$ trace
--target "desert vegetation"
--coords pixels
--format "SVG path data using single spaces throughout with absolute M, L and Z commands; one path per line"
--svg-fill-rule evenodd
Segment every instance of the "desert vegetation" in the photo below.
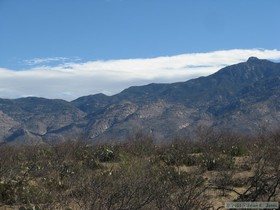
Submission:
M 223 209 L 225 201 L 280 201 L 280 132 L 264 133 L 254 136 L 245 136 L 208 129 L 204 129 L 194 138 L 177 138 L 168 144 L 154 144 L 154 139 L 141 133 L 137 133 L 121 143 L 109 144 L 95 144 L 85 141 L 69 141 L 61 143 L 46 143 L 38 145 L 15 145 L 3 144 L 0 148 L 0 199 L 1 209 L 37 209 L 97 209 L 116 210 L 157 209 L 162 210 Z

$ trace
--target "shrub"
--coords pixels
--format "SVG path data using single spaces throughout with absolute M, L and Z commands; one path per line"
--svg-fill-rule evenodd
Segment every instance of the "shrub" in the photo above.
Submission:
M 232 145 L 229 151 L 229 154 L 232 156 L 242 156 L 246 154 L 247 150 L 245 146 L 240 144 L 236 145 Z
M 203 154 L 201 158 L 201 162 L 200 166 L 204 168 L 209 171 L 216 170 L 226 170 L 233 169 L 234 165 L 234 161 L 232 157 L 225 155 L 221 155 L 217 154 L 215 155 L 207 154 Z
M 117 150 L 112 146 L 108 145 L 101 145 L 103 146 L 99 146 L 96 150 L 95 153 L 95 157 L 101 162 L 109 162 L 118 160 L 119 155 L 118 154 Z

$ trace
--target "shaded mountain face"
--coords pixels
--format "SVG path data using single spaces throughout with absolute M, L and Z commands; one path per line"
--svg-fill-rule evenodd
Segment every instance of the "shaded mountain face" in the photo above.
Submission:
M 29 98 L 24 98 L 12 100 L 2 99 L 0 101 L 0 113 L 2 112 L 0 123 L 1 130 L 0 133 L 0 140 L 12 142 L 15 141 L 31 143 L 37 143 L 48 138 L 48 136 L 54 133 L 63 127 L 68 126 L 76 122 L 81 121 L 85 117 L 85 113 L 81 111 L 70 103 L 62 100 L 51 100 L 42 98 L 28 97 Z M 61 136 L 57 136 L 56 139 L 62 138 Z M 3 130 L 2 127 L 7 127 Z
M 207 77 L 202 77 L 184 82 L 169 84 L 152 84 L 136 87 L 131 87 L 113 96 L 108 96 L 100 94 L 81 97 L 71 102 L 38 98 L 25 98 L 13 100 L 0 99 L 0 140 L 12 142 L 22 142 L 63 141 L 67 139 L 76 139 L 80 138 L 95 141 L 116 141 L 125 139 L 129 135 L 138 131 L 149 133 L 160 141 L 169 139 L 176 136 L 193 134 L 198 126 L 204 126 L 244 133 L 254 133 L 264 126 L 270 129 L 276 129 L 280 120 L 280 64 L 252 57 L 245 62 L 226 67 Z

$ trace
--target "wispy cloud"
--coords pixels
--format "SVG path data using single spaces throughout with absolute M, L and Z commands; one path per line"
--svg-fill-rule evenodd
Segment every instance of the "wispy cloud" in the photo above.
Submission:
M 50 61 L 67 61 L 67 58 L 60 57 L 54 58 L 42 58 L 32 59 L 35 66 L 23 71 L 16 71 L 8 69 L 0 69 L 1 78 L 0 79 L 0 98 L 15 98 L 30 95 L 51 98 L 62 98 L 67 100 L 71 100 L 83 95 L 87 95 L 102 92 L 109 95 L 117 93 L 126 88 L 133 85 L 144 85 L 152 82 L 163 83 L 167 83 L 181 81 L 185 81 L 198 76 L 206 76 L 215 72 L 225 66 L 245 61 L 251 56 L 255 56 L 263 59 L 280 60 L 280 50 L 249 49 L 249 50 L 235 49 L 234 50 L 216 51 L 215 52 L 186 54 L 171 56 L 143 59 L 107 60 L 109 61 L 91 61 L 82 63 L 74 62 L 64 62 L 54 66 L 45 65 Z
M 80 58 L 76 57 L 72 58 L 62 57 L 49 57 L 47 58 L 36 58 L 25 60 L 23 60 L 22 64 L 29 65 L 29 66 L 40 65 L 44 64 L 44 65 L 54 62 L 64 63 L 67 62 L 76 62 L 81 60 Z

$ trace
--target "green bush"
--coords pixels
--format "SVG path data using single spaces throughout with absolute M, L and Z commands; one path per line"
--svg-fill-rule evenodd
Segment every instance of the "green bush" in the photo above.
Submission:
M 118 153 L 114 147 L 109 145 L 101 145 L 103 146 L 99 146 L 96 150 L 95 153 L 95 157 L 101 162 L 112 162 L 118 160 Z
M 172 145 L 167 148 L 166 148 L 159 154 L 160 158 L 160 160 L 167 164 L 168 165 L 174 165 L 179 166 L 183 165 L 188 166 L 192 166 L 198 164 L 198 159 L 199 159 L 197 155 L 191 154 L 189 152 L 189 148 L 184 144 L 185 147 L 180 147 L 180 145 L 176 144 L 175 147 L 172 143 Z
M 238 145 L 232 145 L 229 151 L 229 154 L 232 156 L 242 156 L 246 154 L 247 150 L 245 146 L 240 144 Z
M 217 155 L 205 154 L 203 156 L 202 154 L 200 166 L 204 168 L 209 171 L 216 170 L 220 171 L 221 170 L 226 170 L 233 169 L 234 165 L 234 161 L 232 157 L 231 156 L 223 155 L 215 154 Z

